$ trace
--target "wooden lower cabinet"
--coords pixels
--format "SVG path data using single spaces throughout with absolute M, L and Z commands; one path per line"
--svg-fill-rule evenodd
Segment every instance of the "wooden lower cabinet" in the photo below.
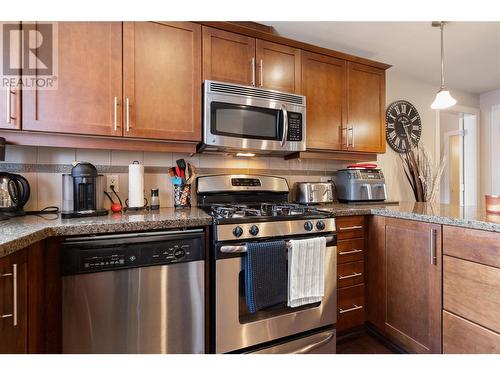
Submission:
M 354 216 L 352 217 L 337 217 L 336 222 L 338 236 L 337 247 L 337 286 L 338 290 L 337 299 L 337 332 L 341 335 L 357 329 L 363 326 L 365 322 L 365 251 L 365 216 Z M 339 228 L 344 228 L 345 230 L 339 232 Z
M 338 311 L 337 318 L 337 332 L 345 332 L 356 327 L 362 326 L 365 322 L 365 284 L 359 284 L 357 285 L 338 289 L 337 306 Z
M 375 217 L 370 219 L 369 239 L 370 247 L 367 264 L 368 278 L 368 320 L 383 334 L 409 352 L 416 353 L 441 353 L 442 273 L 441 240 L 441 226 L 427 223 L 400 219 Z
M 445 353 L 500 353 L 500 261 L 500 234 L 492 232 L 443 226 L 443 316 L 443 349 Z
M 443 290 L 444 296 L 444 309 L 448 310 L 496 332 L 500 332 L 500 269 L 448 256 L 444 256 L 443 262 L 444 264 Z
M 443 311 L 443 354 L 479 354 L 500 353 L 500 334 L 488 329 L 447 311 Z
M 22 354 L 27 353 L 61 353 L 61 285 L 59 259 L 59 249 L 57 240 L 46 240 L 32 245 L 0 259 L 0 323 L 0 353 Z
M 0 259 L 0 353 L 28 353 L 28 260 L 28 253 L 25 249 L 11 255 Z

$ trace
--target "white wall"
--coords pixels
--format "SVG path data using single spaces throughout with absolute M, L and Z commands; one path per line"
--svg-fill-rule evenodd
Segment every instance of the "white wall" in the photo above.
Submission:
M 404 99 L 410 101 L 418 109 L 422 122 L 422 137 L 420 142 L 429 152 L 434 158 L 435 154 L 435 142 L 436 112 L 429 107 L 432 102 L 439 87 L 439 81 L 434 85 L 429 84 L 398 73 L 394 73 L 389 69 L 386 76 L 386 104 L 388 105 L 394 101 L 400 99 Z M 404 174 L 399 157 L 388 145 L 386 154 L 379 156 L 378 163 L 384 170 L 388 187 L 389 198 L 392 200 L 407 201 L 414 201 L 414 196 Z M 450 88 L 451 93 L 460 105 L 479 108 L 479 96 L 455 90 Z
M 481 195 L 488 194 L 500 195 L 500 89 L 481 94 L 480 97 L 481 119 L 481 146 L 480 150 L 481 154 L 481 178 L 483 190 Z
M 446 148 L 447 142 L 445 142 L 446 138 L 446 133 L 460 130 L 460 114 L 458 113 L 441 111 L 440 116 L 440 141 L 441 159 L 446 153 Z M 443 203 L 450 203 L 450 170 L 449 166 L 450 164 L 448 159 L 441 179 L 440 200 Z
M 480 171 L 477 171 L 478 162 L 477 139 L 478 133 L 477 131 L 478 127 L 476 115 L 464 114 L 463 119 L 463 125 L 466 135 L 463 140 L 464 140 L 464 175 L 465 193 L 464 200 L 465 198 L 464 206 L 475 206 L 482 202 L 479 195 L 480 187 L 479 181 L 480 177 Z

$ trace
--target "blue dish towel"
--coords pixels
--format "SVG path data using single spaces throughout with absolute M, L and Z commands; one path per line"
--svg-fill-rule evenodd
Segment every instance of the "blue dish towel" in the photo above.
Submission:
M 287 259 L 287 249 L 285 241 L 272 241 L 274 242 L 256 243 L 251 243 L 247 244 L 247 253 L 244 260 L 245 286 L 245 292 L 246 302 L 249 310 L 252 314 L 261 309 L 282 303 L 287 302 L 288 286 Z

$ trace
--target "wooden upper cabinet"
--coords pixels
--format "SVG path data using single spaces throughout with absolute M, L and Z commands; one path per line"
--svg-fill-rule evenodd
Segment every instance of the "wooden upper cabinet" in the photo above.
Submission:
M 123 104 L 124 136 L 131 137 L 188 141 L 201 141 L 201 95 L 202 91 L 201 72 L 201 25 L 187 22 L 125 22 L 124 27 L 124 100 Z
M 306 96 L 307 115 L 306 120 L 307 149 L 343 150 L 342 130 L 346 121 L 346 103 L 345 99 L 346 85 L 346 61 L 328 56 L 302 51 L 302 94 Z
M 441 347 L 442 273 L 441 240 L 441 226 L 407 220 L 386 218 L 382 235 L 385 239 L 385 251 L 383 264 L 385 264 L 385 287 L 380 285 L 385 291 L 385 301 L 378 301 L 385 306 L 385 333 L 410 352 L 419 353 L 441 353 Z
M 349 146 L 349 150 L 361 152 L 376 152 L 381 153 L 385 152 L 385 121 L 384 117 L 385 105 L 385 71 L 380 69 L 352 62 L 347 63 L 348 78 L 347 105 L 348 110 L 347 121 L 347 138 Z
M 23 129 L 27 130 L 96 135 L 122 135 L 121 122 L 122 80 L 122 24 L 118 22 L 59 22 L 58 27 L 58 55 L 57 90 L 23 90 Z
M 21 129 L 21 93 L 17 86 L 8 88 L 3 85 L 0 91 L 0 129 Z M 20 38 L 21 34 L 18 34 L 19 39 L 17 40 L 19 48 L 12 48 L 8 51 L 16 55 L 9 56 L 9 62 L 10 64 L 14 63 L 16 67 L 20 67 L 21 59 L 21 55 L 20 50 L 21 42 Z M 14 76 L 6 76 L 0 75 L 1 79 L 17 78 Z M 13 27 L 22 25 L 19 23 L 14 23 L 8 22 L 13 25 Z M 0 28 L 3 28 L 3 25 L 7 22 L 0 22 Z M 19 76 L 21 71 L 19 68 Z M 10 43 L 14 42 L 12 39 Z
M 256 64 L 257 68 L 256 75 L 256 85 L 260 87 L 281 91 L 299 94 L 301 93 L 301 50 L 291 47 L 262 40 L 256 39 Z
M 213 80 L 245 85 L 255 85 L 255 70 L 256 66 L 255 59 L 255 39 L 250 37 L 203 26 L 203 80 Z
M 27 251 L 20 251 L 0 259 L 0 353 L 24 354 L 28 352 L 28 274 Z

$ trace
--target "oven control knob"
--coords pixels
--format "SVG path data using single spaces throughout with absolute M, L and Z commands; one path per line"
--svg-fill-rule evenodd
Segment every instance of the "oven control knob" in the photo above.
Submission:
M 307 231 L 311 231 L 313 228 L 313 224 L 309 221 L 308 221 L 304 223 L 304 229 Z
M 242 227 L 238 226 L 234 228 L 232 232 L 235 237 L 240 237 L 243 233 Z
M 255 225 L 253 225 L 250 229 L 249 231 L 251 235 L 256 236 L 259 232 L 259 228 Z
M 325 225 L 324 221 L 321 221 L 321 220 L 316 223 L 316 228 L 319 230 L 323 230 L 325 229 Z

